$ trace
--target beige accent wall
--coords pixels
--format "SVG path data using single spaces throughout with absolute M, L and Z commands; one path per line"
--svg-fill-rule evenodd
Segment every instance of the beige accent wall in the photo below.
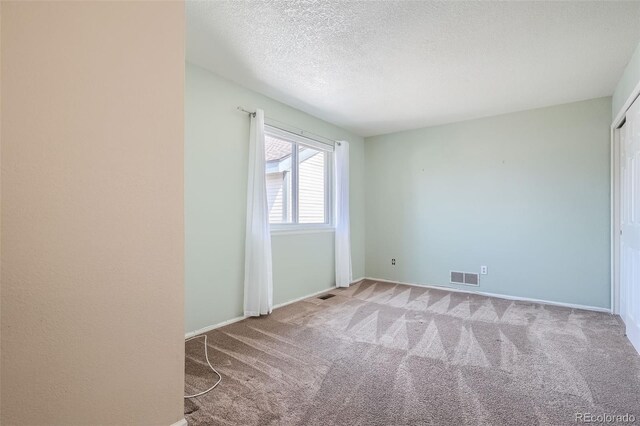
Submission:
M 3 2 L 1 21 L 1 104 L 2 232 L 1 293 L 1 424 L 6 425 L 169 425 L 183 418 L 184 322 L 183 293 L 183 199 L 184 5 L 180 2 Z

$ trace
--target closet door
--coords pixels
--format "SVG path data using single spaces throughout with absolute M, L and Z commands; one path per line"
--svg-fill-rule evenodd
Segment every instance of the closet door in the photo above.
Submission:
M 640 353 L 640 101 L 636 101 L 627 112 L 625 125 L 620 129 L 621 161 L 621 236 L 620 259 L 621 263 L 620 290 L 620 314 L 626 326 L 627 337 Z

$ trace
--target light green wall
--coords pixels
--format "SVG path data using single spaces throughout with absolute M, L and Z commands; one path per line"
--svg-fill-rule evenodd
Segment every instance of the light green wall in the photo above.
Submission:
M 621 78 L 617 85 L 613 95 L 612 109 L 613 119 L 616 116 L 627 100 L 633 90 L 638 84 L 640 81 L 640 45 L 639 43 Z
M 421 284 L 449 286 L 449 270 L 479 272 L 481 265 L 488 265 L 489 274 L 482 276 L 479 291 L 606 308 L 610 305 L 609 200 L 609 128 L 611 120 L 611 97 L 368 138 L 365 142 L 366 186 L 366 276 Z M 391 266 L 390 258 L 397 258 L 397 266 Z
M 186 67 L 185 108 L 185 292 L 186 331 L 192 331 L 242 315 L 245 222 L 249 127 L 249 117 L 235 109 L 238 105 L 253 110 L 258 107 L 264 109 L 266 116 L 332 139 L 341 139 L 350 141 L 351 176 L 351 205 L 353 268 L 354 279 L 364 275 L 364 147 L 363 138 L 242 87 L 187 62 Z M 329 288 L 335 284 L 334 269 L 333 233 L 286 235 L 273 236 L 274 303 L 278 304 Z

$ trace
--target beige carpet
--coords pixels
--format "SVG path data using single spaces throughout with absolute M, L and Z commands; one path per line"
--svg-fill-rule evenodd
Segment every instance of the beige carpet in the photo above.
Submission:
M 190 425 L 445 425 L 477 424 L 548 425 L 575 424 L 575 413 L 610 414 L 632 413 L 640 424 L 640 357 L 626 339 L 619 318 L 607 314 L 430 289 L 366 281 L 348 288 L 330 291 L 337 296 L 324 300 L 312 298 L 278 309 L 268 317 L 249 319 L 207 333 L 210 359 L 223 376 L 222 384 L 205 396 L 185 401 L 186 417 Z M 186 393 L 205 389 L 215 377 L 204 361 L 202 340 L 186 343 Z

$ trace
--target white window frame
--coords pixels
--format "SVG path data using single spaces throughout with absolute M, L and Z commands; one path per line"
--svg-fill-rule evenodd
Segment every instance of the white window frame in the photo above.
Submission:
M 270 223 L 271 233 L 276 234 L 311 233 L 322 232 L 331 232 L 335 230 L 334 211 L 333 159 L 335 148 L 333 145 L 303 136 L 291 132 L 265 123 L 265 134 L 269 135 L 275 138 L 292 143 L 291 170 L 292 188 L 291 192 L 292 202 L 292 218 L 297 221 L 298 201 L 298 154 L 300 145 L 325 152 L 326 157 L 325 166 L 325 223 L 315 223 L 311 224 L 301 223 Z

